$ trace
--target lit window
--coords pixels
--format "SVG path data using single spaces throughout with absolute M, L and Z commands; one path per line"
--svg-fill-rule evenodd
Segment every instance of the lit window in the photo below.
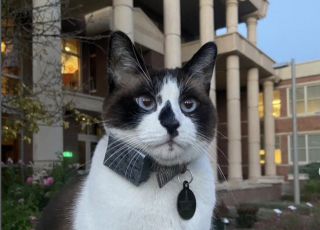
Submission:
M 80 62 L 81 64 L 80 55 L 80 45 L 78 41 L 69 39 L 64 39 L 66 40 L 62 40 L 62 45 L 61 43 L 62 49 L 61 61 L 62 65 L 62 82 L 64 87 L 72 89 L 79 89 L 80 85 Z
M 310 134 L 306 135 L 298 135 L 298 140 L 297 144 L 298 148 L 298 158 L 300 163 L 316 162 L 320 162 L 320 134 Z M 291 135 L 289 139 L 290 153 L 290 161 L 292 164 L 293 160 L 293 156 L 292 137 Z
M 275 163 L 280 165 L 282 157 L 281 155 L 280 140 L 280 136 L 276 136 L 275 139 Z M 260 143 L 260 152 L 259 150 L 260 158 L 260 164 L 265 164 L 265 156 L 264 143 L 263 136 L 261 136 Z
M 277 90 L 273 92 L 273 103 L 272 101 L 273 107 L 273 116 L 276 117 L 280 117 L 280 113 L 281 105 L 280 95 L 278 90 Z M 264 115 L 264 108 L 263 97 L 263 93 L 259 93 L 259 116 L 261 119 Z
M 296 102 L 297 114 L 313 114 L 319 111 L 320 111 L 320 85 L 310 85 L 312 86 L 307 86 L 297 87 L 296 90 Z M 288 92 L 289 99 L 288 102 L 288 114 L 291 114 L 292 108 L 292 89 L 289 89 Z
M 277 164 L 281 164 L 282 160 L 281 152 L 280 141 L 280 136 L 276 136 L 275 141 L 275 163 Z

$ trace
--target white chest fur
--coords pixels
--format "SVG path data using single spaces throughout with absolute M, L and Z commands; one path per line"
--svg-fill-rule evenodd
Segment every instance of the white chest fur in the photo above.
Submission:
M 103 161 L 108 141 L 108 137 L 104 136 L 100 141 L 95 151 L 93 159 L 90 173 L 80 194 L 75 207 L 74 216 L 74 230 L 162 230 L 210 230 L 211 218 L 216 199 L 215 194 L 214 176 L 209 159 L 205 156 L 189 164 L 188 167 L 194 174 L 194 179 L 189 188 L 194 192 L 197 202 L 196 212 L 192 219 L 186 221 L 180 218 L 177 209 L 177 197 L 182 188 L 182 186 L 176 178 L 160 189 L 154 174 L 152 174 L 149 180 L 137 187 L 103 165 Z

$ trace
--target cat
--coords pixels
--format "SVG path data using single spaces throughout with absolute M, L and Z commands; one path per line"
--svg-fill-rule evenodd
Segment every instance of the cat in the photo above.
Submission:
M 127 35 L 122 32 L 118 31 L 112 33 L 109 41 L 108 66 L 109 94 L 103 104 L 102 120 L 107 134 L 102 137 L 97 146 L 93 156 L 90 173 L 83 183 L 71 207 L 72 211 L 68 218 L 74 230 L 169 230 L 211 230 L 211 221 L 216 200 L 214 174 L 211 166 L 208 152 L 210 143 L 214 138 L 217 121 L 216 111 L 209 97 L 210 85 L 214 66 L 217 54 L 217 46 L 212 42 L 206 43 L 182 68 L 168 69 L 156 69 L 147 67 Z M 104 165 L 106 152 L 111 137 L 117 141 L 142 150 L 158 165 L 169 168 L 175 165 L 185 165 L 188 171 L 179 176 L 184 180 L 191 181 L 190 172 L 193 176 L 193 181 L 188 185 L 196 197 L 196 211 L 190 220 L 184 220 L 179 214 L 177 208 L 177 197 L 183 187 L 176 176 L 160 188 L 155 172 L 150 172 L 149 178 L 137 186 L 110 168 Z M 119 143 L 115 152 L 117 157 L 121 157 L 121 148 Z M 134 156 L 127 156 L 133 159 L 129 162 L 135 164 Z

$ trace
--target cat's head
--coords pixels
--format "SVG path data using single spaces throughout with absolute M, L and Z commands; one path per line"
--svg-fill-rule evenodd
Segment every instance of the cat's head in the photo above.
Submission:
M 162 165 L 170 165 L 188 163 L 198 158 L 208 150 L 208 145 L 214 137 L 217 120 L 216 111 L 209 97 L 210 84 L 217 52 L 216 45 L 212 42 L 205 44 L 184 67 L 173 69 L 154 69 L 147 67 L 129 38 L 123 32 L 114 32 L 111 36 L 109 45 L 108 70 L 109 88 L 110 92 L 104 103 L 102 118 L 108 133 L 115 137 L 119 138 L 135 147 L 142 149 Z

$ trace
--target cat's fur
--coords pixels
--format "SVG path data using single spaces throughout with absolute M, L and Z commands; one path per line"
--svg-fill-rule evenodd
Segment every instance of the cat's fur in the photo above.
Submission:
M 151 68 L 147 68 L 128 37 L 123 32 L 116 32 L 111 35 L 109 46 L 108 73 L 110 93 L 104 103 L 102 117 L 107 133 L 100 141 L 94 153 L 90 173 L 83 186 L 75 203 L 71 219 L 74 230 L 163 230 L 209 230 L 211 226 L 212 213 L 216 202 L 214 176 L 207 151 L 210 142 L 214 137 L 217 119 L 214 107 L 209 97 L 210 84 L 217 51 L 215 44 L 211 42 L 203 46 L 183 68 L 155 70 Z M 153 172 L 148 181 L 136 186 L 102 164 L 108 145 L 108 134 L 137 148 L 141 148 L 160 164 L 168 166 L 178 164 L 188 164 L 188 168 L 194 175 L 194 179 L 189 188 L 194 192 L 197 202 L 195 215 L 189 220 L 183 220 L 179 215 L 177 209 L 177 197 L 182 187 L 176 177 L 160 189 Z M 144 110 L 135 100 L 142 95 L 147 95 L 155 100 L 156 104 L 155 108 L 149 111 Z M 187 98 L 195 99 L 197 103 L 196 109 L 190 113 L 182 110 L 180 104 Z M 187 173 L 181 177 L 190 181 Z

